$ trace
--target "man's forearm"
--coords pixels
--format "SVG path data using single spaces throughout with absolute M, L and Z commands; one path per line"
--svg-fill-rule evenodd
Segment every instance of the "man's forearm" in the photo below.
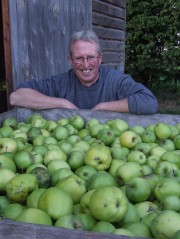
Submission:
M 65 99 L 60 98 L 52 97 L 47 96 L 39 92 L 32 89 L 26 88 L 22 88 L 17 90 L 10 95 L 10 104 L 14 106 L 27 108 L 34 109 L 43 109 L 58 108 L 62 108 L 77 109 L 77 107 L 73 104 L 67 100 Z
M 101 103 L 97 104 L 93 109 L 94 110 L 105 110 L 109 111 L 122 112 L 129 112 L 128 100 L 127 99 L 123 99 L 123 100 L 114 101 Z

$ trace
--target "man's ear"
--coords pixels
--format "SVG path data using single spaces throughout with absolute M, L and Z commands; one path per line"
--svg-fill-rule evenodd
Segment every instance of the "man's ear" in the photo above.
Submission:
M 103 57 L 101 53 L 99 56 L 99 66 L 102 62 L 102 59 Z
M 72 65 L 73 64 L 72 59 L 70 55 L 68 55 L 68 62 Z

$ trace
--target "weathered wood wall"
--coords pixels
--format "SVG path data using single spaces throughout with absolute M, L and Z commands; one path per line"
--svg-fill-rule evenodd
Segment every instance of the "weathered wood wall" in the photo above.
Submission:
M 92 28 L 97 34 L 100 38 L 103 52 L 103 63 L 107 65 L 111 66 L 124 72 L 125 58 L 125 32 L 126 10 L 126 0 L 92 0 Z
M 57 74 L 66 71 L 69 67 L 67 59 L 67 51 L 69 38 L 74 31 L 78 30 L 91 28 L 92 16 L 92 0 L 34 0 L 9 0 L 10 21 L 11 29 L 11 39 L 12 61 L 12 65 L 14 88 L 21 82 L 26 80 L 37 79 L 43 79 L 55 74 Z

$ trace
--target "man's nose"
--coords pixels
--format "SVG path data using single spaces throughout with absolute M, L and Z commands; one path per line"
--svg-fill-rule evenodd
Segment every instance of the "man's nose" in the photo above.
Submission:
M 89 66 L 89 63 L 86 57 L 85 59 L 84 57 L 83 62 L 82 64 L 86 67 Z

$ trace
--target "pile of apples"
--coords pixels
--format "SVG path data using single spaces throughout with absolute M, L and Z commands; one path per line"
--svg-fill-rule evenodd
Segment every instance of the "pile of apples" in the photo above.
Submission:
M 34 223 L 79 230 L 109 233 L 134 237 L 165 239 L 175 239 L 180 238 L 180 123 L 173 125 L 160 122 L 145 127 L 138 125 L 129 128 L 127 121 L 120 119 L 107 120 L 104 124 L 94 117 L 87 121 L 79 115 L 74 115 L 68 118 L 63 118 L 56 120 L 46 119 L 38 113 L 28 117 L 25 122 L 19 122 L 14 118 L 8 118 L 4 119 L 0 128 L 0 219 L 9 219 L 20 222 Z

